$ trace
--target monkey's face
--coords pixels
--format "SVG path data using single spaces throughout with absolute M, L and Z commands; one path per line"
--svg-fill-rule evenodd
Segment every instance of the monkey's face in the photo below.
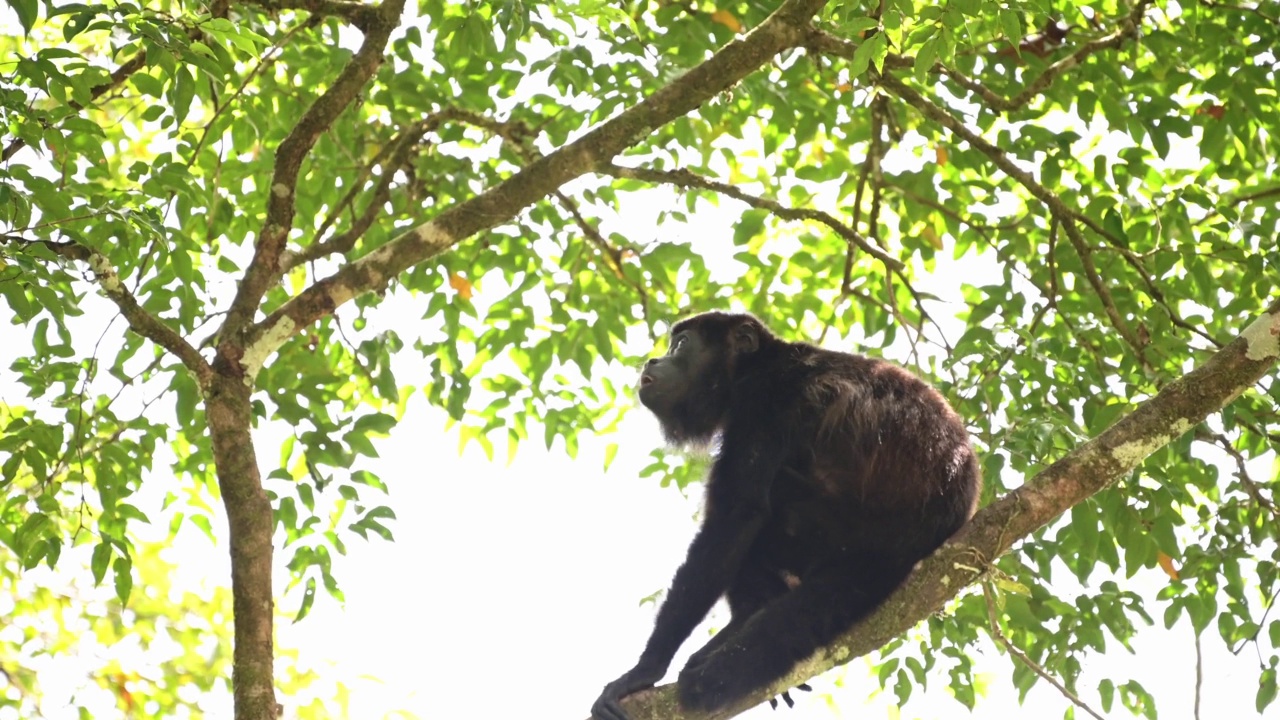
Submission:
M 641 403 L 665 423 L 670 422 L 683 404 L 697 394 L 699 383 L 707 378 L 715 363 L 716 355 L 697 329 L 685 329 L 673 335 L 667 354 L 647 361 L 638 380 L 637 392 Z

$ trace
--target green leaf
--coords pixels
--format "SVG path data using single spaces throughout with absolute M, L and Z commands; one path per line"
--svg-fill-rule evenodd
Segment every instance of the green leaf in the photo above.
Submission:
M 117 597 L 122 605 L 127 605 L 131 592 L 133 584 L 132 573 L 132 562 L 126 557 L 121 556 L 116 558 L 112 565 L 114 573 L 114 585 Z
M 129 82 L 145 95 L 159 99 L 163 97 L 164 93 L 164 83 L 159 79 L 145 72 L 139 72 L 129 76 Z M 152 106 L 158 108 L 163 112 L 165 108 L 161 105 Z
M 1022 39 L 1025 34 L 1019 14 L 1017 12 L 1001 9 L 998 14 L 999 22 L 1002 33 L 1007 40 L 1014 45 L 1017 45 Z
M 869 66 L 877 56 L 884 57 L 882 52 L 887 46 L 884 34 L 879 34 L 859 44 L 850 63 L 849 70 L 850 78 L 857 78 L 865 74 Z
M 40 3 L 36 0 L 8 0 L 8 3 L 15 12 L 22 27 L 25 34 L 29 35 L 35 24 L 38 18 Z
M 923 82 L 937 60 L 938 52 L 943 43 L 942 38 L 936 36 L 925 42 L 917 53 L 914 62 L 914 72 L 916 79 Z
M 1262 713 L 1275 699 L 1277 695 L 1277 672 L 1275 667 L 1264 669 L 1259 679 L 1259 687 L 1256 695 L 1255 706 L 1258 713 Z
M 112 547 L 110 543 L 103 541 L 96 545 L 92 554 L 91 565 L 95 585 L 101 584 L 112 556 Z
M 293 622 L 295 624 L 303 620 L 309 613 L 314 603 L 316 592 L 316 583 L 314 577 L 311 577 L 306 580 L 302 601 L 298 610 L 295 614 Z

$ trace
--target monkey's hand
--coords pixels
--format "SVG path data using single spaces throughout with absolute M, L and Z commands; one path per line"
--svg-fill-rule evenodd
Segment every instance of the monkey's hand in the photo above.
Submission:
M 614 681 L 606 685 L 592 707 L 592 717 L 596 720 L 630 720 L 620 704 L 621 699 L 639 690 L 651 687 L 665 674 L 665 669 L 659 669 L 638 665 Z

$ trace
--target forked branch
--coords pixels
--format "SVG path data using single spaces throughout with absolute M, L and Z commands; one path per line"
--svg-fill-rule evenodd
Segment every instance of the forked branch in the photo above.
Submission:
M 317 140 L 340 114 L 352 104 L 383 62 L 385 48 L 392 32 L 398 25 L 406 0 L 386 0 L 378 7 L 377 20 L 366 27 L 363 43 L 328 89 L 309 107 L 277 149 L 272 179 L 268 188 L 266 216 L 257 235 L 254 254 L 238 287 L 222 329 L 223 342 L 235 342 L 235 337 L 250 323 L 266 290 L 282 275 L 279 261 L 294 220 L 296 184 L 302 164 Z
M 782 51 L 802 45 L 810 19 L 826 4 L 826 0 L 786 0 L 767 20 L 744 37 L 732 41 L 713 56 L 638 103 L 596 127 L 578 139 L 538 159 L 493 188 L 445 210 L 434 219 L 412 229 L 309 287 L 250 329 L 241 362 L 251 378 L 270 355 L 299 330 L 332 313 L 339 306 L 358 295 L 382 288 L 401 272 L 439 254 L 472 235 L 511 220 L 523 209 L 552 193 L 567 182 L 611 162 L 616 155 L 649 135 L 652 131 L 689 112 L 752 73 Z

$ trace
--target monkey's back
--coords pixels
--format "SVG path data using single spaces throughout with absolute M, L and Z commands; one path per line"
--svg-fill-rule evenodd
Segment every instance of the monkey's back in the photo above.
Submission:
M 815 560 L 830 554 L 867 555 L 891 567 L 909 566 L 931 552 L 965 523 L 975 509 L 981 482 L 980 469 L 963 422 L 934 388 L 898 365 L 864 356 L 830 351 L 803 344 L 790 344 L 785 370 L 772 375 L 773 397 L 794 397 L 796 404 L 777 415 L 791 426 L 780 430 L 793 434 L 793 451 L 772 486 L 773 520 L 765 533 L 793 560 Z

